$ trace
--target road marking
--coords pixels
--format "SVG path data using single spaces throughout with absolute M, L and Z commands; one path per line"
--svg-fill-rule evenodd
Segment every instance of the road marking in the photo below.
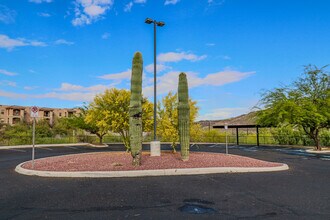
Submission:
M 37 147 L 37 149 L 43 149 L 51 151 L 52 151 L 54 150 L 49 148 L 43 147 Z
M 66 146 L 66 148 L 68 148 L 78 150 L 78 148 L 74 147 Z
M 220 144 L 217 144 L 209 146 L 211 148 L 215 147 L 216 146 Z
M 6 149 L 8 150 L 20 152 L 27 152 L 25 150 L 15 149 Z

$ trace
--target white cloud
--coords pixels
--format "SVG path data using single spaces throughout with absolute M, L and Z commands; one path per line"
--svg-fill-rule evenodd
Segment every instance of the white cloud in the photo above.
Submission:
M 54 42 L 56 45 L 73 45 L 74 43 L 75 42 L 71 42 L 64 39 L 59 39 Z
M 0 48 L 13 49 L 11 48 L 22 46 L 27 46 L 27 43 L 25 42 L 21 39 L 12 39 L 5 35 L 0 35 Z
M 24 94 L 20 94 L 16 93 L 8 92 L 1 90 L 0 91 L 0 97 L 4 97 L 16 99 L 26 99 L 28 96 Z
M 88 6 L 84 8 L 84 12 L 91 17 L 96 17 L 103 14 L 105 12 L 106 8 L 107 7 L 102 7 L 98 5 L 92 5 Z
M 51 99 L 49 98 L 61 100 L 78 101 L 84 102 L 85 101 L 92 101 L 97 93 L 87 92 L 80 92 L 66 93 L 62 93 L 52 92 L 50 93 L 33 95 L 29 94 L 22 94 L 18 93 L 8 92 L 1 90 L 0 91 L 0 97 L 5 97 L 15 99 L 29 99 L 27 98 L 34 99 Z
M 17 85 L 17 83 L 15 82 L 4 80 L 2 81 L 0 81 L 0 85 L 8 86 L 12 87 L 16 87 Z
M 101 38 L 105 40 L 108 39 L 109 39 L 110 35 L 111 37 L 110 33 L 105 32 L 101 37 Z
M 206 43 L 206 46 L 211 47 L 215 46 L 217 44 L 213 43 Z
M 221 59 L 227 60 L 231 60 L 231 57 L 227 55 L 225 55 L 221 57 L 223 58 Z
M 28 96 L 31 98 L 46 99 L 50 99 L 50 98 L 62 100 L 75 101 L 80 101 L 84 102 L 85 101 L 87 102 L 92 101 L 97 93 L 89 92 L 82 92 L 64 93 L 60 93 L 52 92 L 50 93 L 43 94 L 37 95 L 32 95 Z
M 50 3 L 54 0 L 29 0 L 29 2 L 35 3 L 39 4 L 45 2 L 46 3 Z
M 230 83 L 236 82 L 246 78 L 254 74 L 256 72 L 243 72 L 228 70 L 224 70 L 226 71 L 216 72 L 218 73 L 209 74 L 204 78 L 203 79 L 203 83 L 201 84 L 208 85 L 219 86 Z
M 16 99 L 28 99 L 26 98 L 35 99 L 48 99 L 52 98 L 53 99 L 73 101 L 82 101 L 80 102 L 88 101 L 92 101 L 97 94 L 101 93 L 107 89 L 113 88 L 113 86 L 111 85 L 95 85 L 87 87 L 82 86 L 78 85 L 74 85 L 69 83 L 62 83 L 60 88 L 58 89 L 53 89 L 56 91 L 52 92 L 43 94 L 24 94 L 18 93 L 8 92 L 1 90 L 0 91 L 0 97 L 6 97 Z M 33 87 L 25 86 L 24 89 L 26 90 L 30 90 L 35 89 L 38 87 Z
M 245 114 L 251 111 L 251 108 L 245 107 L 238 107 L 236 108 L 224 108 L 212 109 L 211 112 L 209 112 L 203 115 L 200 115 L 197 119 L 197 121 L 202 120 L 216 120 L 227 119 L 233 117 L 239 116 L 240 115 Z
M 162 53 L 157 56 L 158 61 L 163 62 L 178 62 L 182 60 L 186 60 L 191 61 L 193 62 L 202 60 L 206 58 L 207 57 L 206 55 L 198 56 L 192 53 L 180 52 L 181 53 L 173 52 L 169 52 L 167 53 Z
M 57 91 L 78 91 L 83 92 L 81 91 L 96 92 L 103 92 L 103 91 L 112 87 L 111 85 L 102 85 L 100 84 L 88 87 L 85 87 L 80 85 L 76 85 L 68 83 L 62 83 L 60 88 L 58 89 L 54 89 Z
M 169 66 L 168 66 L 161 64 L 157 64 L 156 67 L 157 73 L 170 69 L 172 68 Z M 145 70 L 150 73 L 153 73 L 154 71 L 154 64 L 150 64 L 146 66 L 145 65 Z
M 17 73 L 8 71 L 3 69 L 0 69 L 0 74 L 3 74 L 9 76 L 13 76 L 17 75 Z
M 13 39 L 9 37 L 6 35 L 1 35 L 0 33 L 0 48 L 4 48 L 8 50 L 9 51 L 15 48 L 15 47 L 30 46 L 47 46 L 47 44 L 43 42 L 30 40 L 25 40 L 27 39 L 21 38 Z
M 131 75 L 131 69 L 128 69 L 128 70 L 118 73 L 111 74 L 107 74 L 97 77 L 99 78 L 107 80 L 117 80 L 130 79 Z
M 217 72 L 218 73 L 209 74 L 204 77 L 199 77 L 197 73 L 191 72 L 186 72 L 188 81 L 189 88 L 192 88 L 202 86 L 220 86 L 231 83 L 240 81 L 250 76 L 256 72 L 243 72 L 228 70 Z M 178 77 L 181 72 L 175 71 L 167 73 L 162 76 L 158 77 L 157 88 L 157 94 L 165 94 L 171 91 L 176 91 L 178 83 Z M 145 96 L 151 97 L 153 94 L 153 85 L 143 87 L 143 92 Z
M 15 22 L 16 12 L 17 11 L 11 10 L 7 7 L 2 5 L 0 5 L 0 22 L 2 22 L 6 24 L 14 23 Z
M 72 21 L 73 26 L 79 26 L 88 25 L 100 19 L 106 12 L 106 11 L 110 9 L 114 2 L 113 0 L 76 0 L 75 3 L 75 7 L 74 11 L 75 13 L 75 17 Z
M 124 10 L 126 12 L 130 12 L 133 5 L 133 2 L 129 2 L 129 3 L 125 5 Z
M 36 14 L 39 16 L 42 17 L 50 17 L 52 16 L 48 13 L 45 13 L 41 12 Z
M 134 4 L 142 4 L 146 3 L 146 0 L 133 0 L 135 1 L 131 1 L 125 5 L 124 10 L 126 12 L 130 12 Z
M 166 0 L 164 4 L 164 5 L 168 5 L 173 4 L 173 5 L 177 4 L 180 0 Z
M 39 87 L 37 86 L 24 86 L 23 89 L 26 90 L 33 90 Z
M 47 46 L 47 44 L 43 42 L 37 41 L 30 41 L 28 44 L 28 45 L 33 46 L 40 47 L 38 46 L 42 47 Z
M 208 5 L 211 6 L 219 6 L 224 4 L 225 2 L 225 0 L 208 0 Z

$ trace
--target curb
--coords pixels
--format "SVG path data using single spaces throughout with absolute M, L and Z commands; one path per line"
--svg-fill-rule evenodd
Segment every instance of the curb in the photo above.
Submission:
M 171 169 L 149 170 L 120 171 L 93 171 L 71 172 L 45 171 L 30 170 L 22 167 L 25 162 L 24 162 L 16 166 L 15 170 L 16 172 L 24 175 L 46 177 L 54 177 L 77 178 L 107 178 L 130 177 L 135 177 L 158 176 L 188 175 L 212 174 L 227 173 L 238 173 L 261 172 L 267 172 L 282 171 L 290 169 L 287 164 L 282 164 L 281 166 L 273 167 L 219 167 L 197 168 Z
M 306 152 L 316 154 L 329 154 L 330 152 L 330 150 L 314 151 L 316 150 L 306 150 Z

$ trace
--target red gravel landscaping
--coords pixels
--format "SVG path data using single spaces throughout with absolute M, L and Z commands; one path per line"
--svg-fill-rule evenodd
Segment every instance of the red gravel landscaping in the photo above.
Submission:
M 35 170 L 46 171 L 116 171 L 139 170 L 171 169 L 184 168 L 224 167 L 273 167 L 280 166 L 283 164 L 264 161 L 236 155 L 228 155 L 217 153 L 195 152 L 190 152 L 190 156 L 189 161 L 183 162 L 180 158 L 180 153 L 162 152 L 162 156 L 151 157 L 149 152 L 143 152 L 142 161 L 142 165 L 138 167 L 131 166 L 132 159 L 131 154 L 124 152 L 102 152 L 100 153 L 89 153 L 60 156 L 44 158 L 35 160 Z M 22 167 L 26 169 L 31 169 L 33 162 L 29 161 L 24 163 Z

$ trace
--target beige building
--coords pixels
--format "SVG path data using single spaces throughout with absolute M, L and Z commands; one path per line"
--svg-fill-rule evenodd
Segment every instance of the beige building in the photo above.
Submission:
M 12 125 L 15 124 L 22 122 L 26 122 L 28 123 L 32 122 L 31 113 L 31 107 L 13 105 L 13 106 L 4 105 L 0 105 L 0 122 L 3 123 Z M 45 120 L 49 121 L 50 124 L 53 124 L 56 118 L 66 118 L 80 113 L 80 110 L 76 108 L 71 109 L 69 108 L 47 108 L 43 107 L 39 109 L 37 121 L 41 120 Z

